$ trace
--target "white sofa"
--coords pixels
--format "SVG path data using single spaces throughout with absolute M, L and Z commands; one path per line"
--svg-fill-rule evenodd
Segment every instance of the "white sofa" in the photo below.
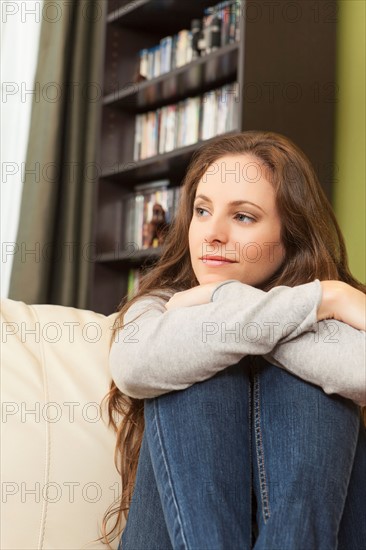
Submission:
M 2 299 L 1 304 L 1 349 L 2 371 L 1 384 L 2 422 L 1 485 L 2 489 L 1 510 L 1 548 L 5 550 L 36 549 L 81 549 L 108 548 L 102 543 L 91 543 L 102 534 L 99 529 L 105 511 L 121 493 L 121 481 L 114 464 L 115 435 L 112 428 L 108 428 L 106 407 L 98 408 L 108 390 L 111 379 L 108 366 L 109 340 L 116 313 L 108 317 L 91 311 L 52 305 L 27 305 L 20 301 Z M 118 548 L 117 538 L 111 547 Z

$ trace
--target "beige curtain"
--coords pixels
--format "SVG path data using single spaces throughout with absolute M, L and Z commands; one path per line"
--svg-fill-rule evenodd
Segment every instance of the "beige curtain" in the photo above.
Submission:
M 24 168 L 24 184 L 18 232 L 9 292 L 9 298 L 29 303 L 47 303 L 86 308 L 89 300 L 93 257 L 93 227 L 97 185 L 99 170 L 97 156 L 103 58 L 106 0 L 44 0 L 39 56 L 36 73 L 29 140 L 26 162 Z

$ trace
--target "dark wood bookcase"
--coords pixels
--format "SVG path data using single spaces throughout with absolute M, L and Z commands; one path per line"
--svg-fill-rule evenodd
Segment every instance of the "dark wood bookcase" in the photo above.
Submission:
M 98 140 L 100 175 L 95 194 L 94 242 L 98 251 L 92 264 L 90 288 L 90 309 L 106 314 L 112 313 L 127 293 L 127 277 L 130 267 L 150 266 L 159 256 L 160 248 L 136 251 L 134 247 L 121 247 L 121 224 L 125 215 L 123 198 L 133 190 L 134 184 L 169 178 L 171 187 L 180 185 L 192 154 L 203 142 L 194 144 L 138 161 L 133 160 L 135 116 L 236 81 L 239 86 L 237 128 L 233 131 L 254 130 L 272 130 L 288 136 L 303 149 L 313 163 L 328 197 L 332 200 L 332 183 L 337 174 L 334 157 L 335 106 L 338 94 L 336 83 L 336 48 L 337 0 L 307 0 L 267 2 L 263 0 L 242 0 L 240 16 L 240 40 L 153 79 L 137 82 L 140 49 L 156 45 L 164 36 L 176 34 L 183 28 L 189 29 L 193 18 L 202 18 L 204 9 L 215 4 L 215 0 L 108 0 L 105 21 L 103 96 L 100 108 L 100 133 Z

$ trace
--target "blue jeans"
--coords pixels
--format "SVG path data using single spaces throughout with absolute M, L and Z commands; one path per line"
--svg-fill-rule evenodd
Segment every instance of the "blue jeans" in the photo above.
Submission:
M 145 427 L 134 490 L 126 526 L 122 534 L 119 550 L 179 550 L 183 549 L 208 550 L 364 550 L 366 537 L 366 434 L 357 406 L 349 400 L 336 395 L 328 396 L 319 388 L 259 358 L 245 358 L 205 381 L 195 384 L 183 391 L 173 392 L 145 401 Z

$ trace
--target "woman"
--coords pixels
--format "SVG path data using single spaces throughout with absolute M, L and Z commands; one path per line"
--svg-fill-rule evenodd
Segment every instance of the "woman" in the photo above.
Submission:
M 123 491 L 117 519 L 131 507 L 121 541 L 122 550 L 177 548 L 313 549 L 356 548 L 366 534 L 363 524 L 354 525 L 354 507 L 364 503 L 364 469 L 366 458 L 366 439 L 358 405 L 366 405 L 364 361 L 365 289 L 349 272 L 343 239 L 331 208 L 306 157 L 288 138 L 269 132 L 248 132 L 218 138 L 196 152 L 185 177 L 180 207 L 158 263 L 144 276 L 137 296 L 122 307 L 111 348 L 110 365 L 114 381 L 109 394 L 110 420 L 117 432 L 118 467 L 122 470 Z M 121 426 L 116 425 L 113 412 L 125 413 Z M 253 533 L 252 519 L 255 513 L 257 526 Z

